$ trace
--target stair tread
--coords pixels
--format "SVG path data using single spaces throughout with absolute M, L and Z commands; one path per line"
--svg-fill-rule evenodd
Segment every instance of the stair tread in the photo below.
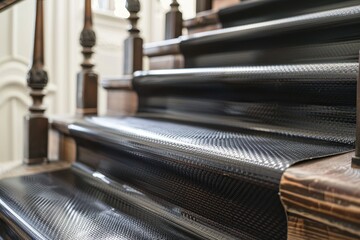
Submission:
M 217 234 L 211 230 L 201 226 L 187 218 L 182 216 L 175 206 L 167 205 L 162 205 L 128 185 L 116 182 L 97 172 L 93 172 L 78 164 L 68 169 L 46 173 L 4 179 L 0 181 L 0 208 L 5 217 L 1 220 L 15 224 L 25 233 L 22 237 L 28 236 L 33 239 L 155 239 L 198 239 L 206 236 L 215 239 L 220 239 L 227 235 Z M 190 229 L 185 229 L 187 225 Z
M 75 123 L 69 126 L 71 133 L 75 136 L 87 136 L 87 138 L 96 139 L 103 143 L 115 143 L 120 148 L 127 148 L 137 147 L 147 151 L 151 151 L 158 155 L 179 155 L 187 157 L 180 161 L 184 161 L 188 164 L 202 166 L 236 176 L 246 177 L 254 181 L 263 182 L 276 188 L 283 171 L 291 165 L 299 161 L 348 151 L 354 148 L 350 145 L 319 141 L 294 137 L 284 136 L 277 134 L 241 129 L 234 131 L 215 129 L 204 126 L 199 126 L 183 123 L 135 117 L 123 117 L 119 118 L 105 117 L 92 117 L 80 122 Z
M 328 64 L 311 64 L 237 67 L 180 69 L 176 70 L 159 70 L 136 72 L 133 84 L 140 97 L 139 111 L 157 116 L 214 124 L 220 123 L 224 125 L 241 128 L 262 130 L 268 132 L 322 140 L 335 141 L 350 144 L 354 144 L 356 88 L 358 63 L 330 63 Z

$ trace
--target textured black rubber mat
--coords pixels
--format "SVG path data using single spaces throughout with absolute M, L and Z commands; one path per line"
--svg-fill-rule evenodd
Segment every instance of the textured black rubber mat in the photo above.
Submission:
M 125 184 L 115 183 L 100 173 L 96 172 L 89 172 L 77 167 L 69 169 L 47 173 L 18 177 L 0 181 L 0 207 L 1 211 L 0 234 L 11 239 L 120 239 L 201 239 L 210 234 L 209 238 L 218 239 L 227 239 L 226 235 L 213 233 L 211 229 L 207 230 L 205 226 L 199 228 L 197 223 L 182 217 L 173 205 L 160 205 L 159 202 L 155 202 L 142 193 Z M 15 230 L 10 228 L 16 226 Z
M 360 47 L 360 35 L 356 30 L 360 25 L 360 8 L 359 3 L 353 6 L 295 16 L 250 24 L 196 34 L 180 42 L 181 53 L 185 56 L 185 68 L 202 67 L 213 67 L 226 66 L 284 64 L 319 63 L 353 61 L 357 61 L 358 57 L 358 50 Z

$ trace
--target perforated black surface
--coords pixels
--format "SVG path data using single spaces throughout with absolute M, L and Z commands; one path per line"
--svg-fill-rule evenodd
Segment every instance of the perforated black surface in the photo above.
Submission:
M 197 34 L 181 42 L 180 46 L 181 50 L 185 57 L 185 67 L 189 68 L 194 67 L 209 67 L 251 65 L 282 64 L 317 63 L 334 62 L 357 61 L 360 44 L 359 40 L 360 36 L 356 30 L 360 25 L 360 7 L 358 4 L 354 6 L 301 15 L 244 25 L 213 31 Z
M 124 184 L 115 183 L 98 172 L 89 173 L 76 167 L 70 169 L 47 173 L 14 178 L 0 181 L 0 199 L 1 218 L 6 220 L 2 224 L 6 223 L 10 225 L 15 224 L 17 228 L 17 234 L 3 226 L 0 235 L 13 238 L 29 239 L 199 239 L 205 229 L 198 228 L 196 233 L 190 233 L 197 227 L 196 222 L 191 226 L 189 221 L 184 220 L 180 213 L 168 206 L 162 206 L 150 199 L 142 193 Z M 226 235 L 213 234 L 213 239 L 219 238 L 224 239 Z M 190 226 L 187 231 L 182 228 L 186 225 Z

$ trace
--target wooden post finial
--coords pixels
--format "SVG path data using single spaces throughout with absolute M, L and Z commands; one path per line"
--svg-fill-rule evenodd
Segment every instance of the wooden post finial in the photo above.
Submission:
M 129 11 L 130 15 L 128 19 L 130 23 L 130 26 L 128 30 L 131 36 L 132 35 L 137 35 L 141 32 L 140 31 L 137 26 L 137 21 L 138 23 L 139 18 L 138 14 L 140 10 L 140 4 L 139 0 L 127 0 L 126 3 L 126 9 Z
M 83 63 L 81 65 L 83 69 L 90 69 L 94 67 L 94 64 L 92 64 L 91 59 L 93 53 L 94 53 L 92 49 L 95 45 L 96 43 L 96 35 L 93 29 L 92 17 L 91 4 L 91 0 L 85 0 L 85 7 L 84 22 L 84 26 L 81 32 L 80 37 L 80 43 L 83 48 L 82 53 L 84 57 Z
M 134 72 L 138 70 L 142 70 L 143 46 L 143 41 L 140 35 L 140 31 L 137 26 L 137 21 L 138 23 L 139 18 L 138 14 L 140 10 L 140 4 L 139 0 L 126 0 L 126 7 L 130 14 L 129 18 L 128 18 L 130 25 L 128 30 L 130 35 L 124 42 L 124 75 L 130 75 Z
M 35 25 L 34 44 L 32 64 L 27 76 L 27 85 L 31 88 L 30 95 L 33 101 L 32 105 L 29 108 L 30 113 L 25 118 L 25 137 L 24 162 L 27 164 L 31 164 L 42 163 L 47 160 L 48 142 L 48 120 L 44 113 L 46 109 L 43 105 L 43 99 L 45 95 L 44 90 L 48 82 L 48 78 L 47 73 L 44 69 L 44 23 L 43 0 L 37 0 L 36 5 L 36 16 Z
M 170 5 L 170 11 L 166 13 L 166 22 L 165 35 L 165 39 L 169 39 L 176 38 L 182 35 L 183 21 L 182 16 L 182 14 L 179 10 L 179 4 L 176 0 L 172 0 L 171 4 Z
M 98 102 L 97 104 L 98 90 L 98 76 L 93 70 L 94 65 L 92 62 L 92 56 L 94 53 L 93 48 L 96 43 L 96 35 L 93 29 L 92 13 L 91 0 L 85 0 L 84 19 L 84 26 L 81 32 L 80 37 L 80 45 L 82 46 L 83 62 L 81 63 L 82 71 L 78 73 L 77 78 L 77 114 L 81 116 L 82 115 L 88 115 L 97 114 L 97 110 Z

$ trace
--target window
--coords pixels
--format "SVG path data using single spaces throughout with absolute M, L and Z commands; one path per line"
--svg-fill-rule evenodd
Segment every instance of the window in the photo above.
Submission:
M 129 14 L 125 6 L 126 4 L 126 0 L 92 0 L 93 9 L 96 10 L 101 11 L 112 14 L 118 17 L 125 18 L 126 18 L 130 15 Z

